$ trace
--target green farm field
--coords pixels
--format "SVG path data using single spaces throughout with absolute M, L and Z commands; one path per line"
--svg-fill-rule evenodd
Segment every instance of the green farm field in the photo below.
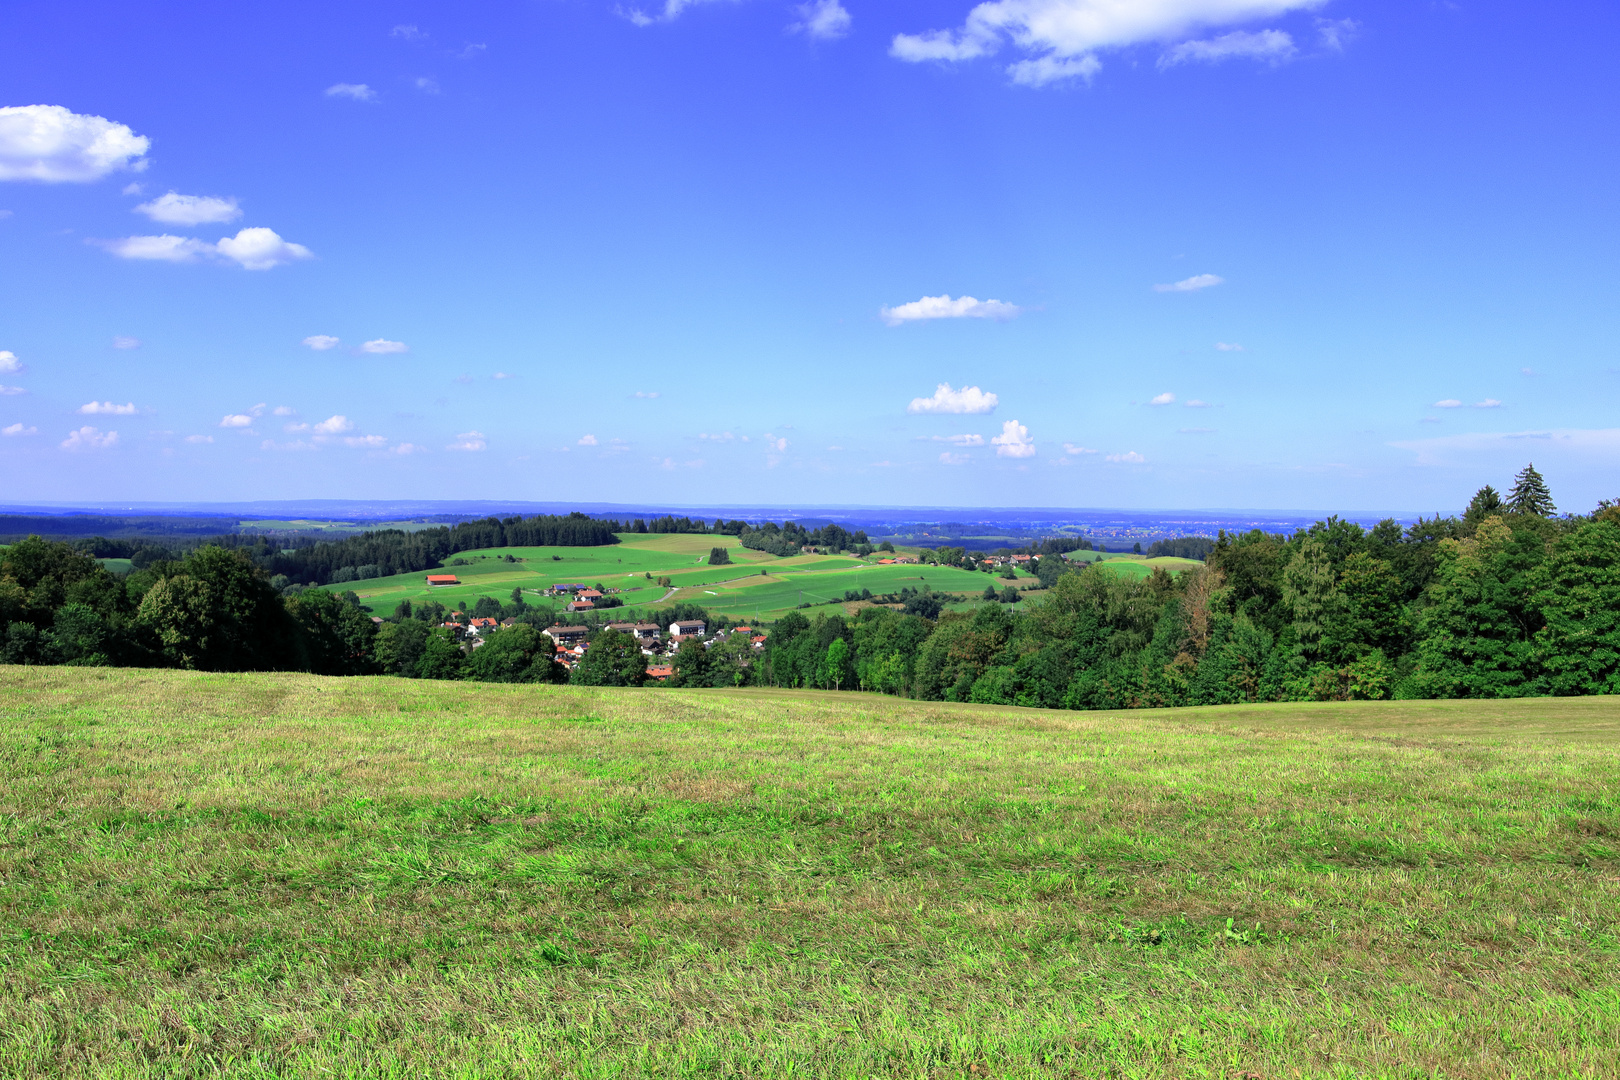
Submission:
M 1620 1071 L 1620 701 L 1610 698 L 1286 705 L 1084 714 L 913 702 L 846 693 L 589 688 L 74 668 L 0 667 L 0 1074 L 9 1078 L 358 1077 L 1610 1077 Z
M 403 600 L 436 600 L 452 608 L 469 606 L 484 594 L 505 601 L 514 587 L 524 589 L 529 603 L 542 603 L 537 594 L 557 583 L 581 582 L 622 589 L 628 616 L 666 602 L 689 601 L 734 617 L 774 619 L 804 602 L 816 604 L 842 597 L 846 590 L 866 588 L 879 595 L 925 584 L 939 592 L 982 593 L 992 575 L 935 566 L 905 565 L 877 566 L 876 559 L 815 555 L 780 558 L 742 547 L 729 537 L 686 535 L 629 535 L 621 544 L 603 547 L 503 548 L 459 553 L 439 573 L 455 573 L 462 585 L 430 588 L 423 572 L 342 584 L 330 588 L 355 590 L 365 605 L 386 616 Z M 716 546 L 726 546 L 733 565 L 708 566 L 709 551 Z M 674 592 L 647 580 L 648 575 L 670 578 Z M 521 562 L 506 563 L 507 554 Z M 457 558 L 469 565 L 450 565 Z M 1008 583 L 994 578 L 998 588 Z

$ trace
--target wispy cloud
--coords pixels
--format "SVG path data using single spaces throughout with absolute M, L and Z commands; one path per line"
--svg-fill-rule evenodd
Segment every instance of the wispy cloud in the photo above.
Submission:
M 1502 401 L 1495 399 L 1488 398 L 1481 401 L 1474 403 L 1473 407 L 1482 409 L 1497 408 L 1502 407 Z
M 142 213 L 152 220 L 165 224 L 188 226 L 231 221 L 241 216 L 241 211 L 235 199 L 206 196 L 182 195 L 172 191 L 133 208 L 134 212 Z
M 415 44 L 428 42 L 431 38 L 417 26 L 413 24 L 401 24 L 393 27 L 390 32 L 390 36 Z
M 14 386 L 0 385 L 0 396 L 14 396 L 23 395 L 27 393 L 25 388 Z
M 1185 408 L 1209 408 L 1213 407 L 1211 404 L 1199 399 L 1190 399 L 1183 403 Z
M 940 463 L 949 466 L 957 466 L 967 463 L 970 459 L 970 455 L 962 453 L 942 452 L 939 456 Z
M 1473 432 L 1411 440 L 1389 442 L 1390 446 L 1415 452 L 1418 465 L 1443 465 L 1458 461 L 1473 461 L 1481 456 L 1496 453 L 1521 462 L 1533 449 L 1538 461 L 1544 453 L 1571 453 L 1595 456 L 1602 461 L 1613 461 L 1620 452 L 1620 428 L 1602 429 L 1550 429 L 1507 432 Z
M 1068 456 L 1095 455 L 1101 452 L 1096 449 L 1088 448 L 1072 443 L 1064 442 L 1063 445 L 1064 454 Z
M 408 352 L 408 346 L 402 342 L 379 338 L 368 341 L 359 346 L 357 351 L 361 353 L 376 355 L 398 354 Z
M 37 434 L 38 430 L 37 427 L 26 427 L 20 422 L 19 422 L 0 429 L 0 436 L 11 437 L 19 437 Z
M 1242 352 L 1247 350 L 1240 344 L 1220 342 L 1216 342 L 1215 347 L 1218 351 L 1229 352 Z
M 1115 463 L 1134 464 L 1144 463 L 1146 460 L 1144 456 L 1135 451 L 1129 451 L 1122 453 L 1110 454 L 1106 455 L 1105 460 Z
M 431 95 L 436 95 L 440 94 L 441 90 L 439 83 L 435 78 L 425 76 L 416 78 L 414 81 L 415 88 L 420 92 Z
M 1463 407 L 1461 400 L 1453 398 L 1438 400 L 1432 406 L 1436 408 L 1451 409 Z
M 996 448 L 996 453 L 999 457 L 1022 458 L 1033 456 L 1036 452 L 1036 447 L 1027 428 L 1015 420 L 1008 420 L 1003 423 L 1003 430 L 1001 435 L 993 437 L 990 441 Z
M 967 434 L 923 436 L 917 436 L 919 441 L 927 441 L 942 442 L 961 447 L 976 447 L 985 445 L 985 439 L 981 434 Z
M 1265 60 L 1277 63 L 1292 57 L 1296 51 L 1292 37 L 1285 32 L 1277 30 L 1236 31 L 1205 40 L 1186 41 L 1174 46 L 1162 54 L 1158 64 L 1161 68 L 1192 62 L 1214 63 L 1237 58 L 1247 58 Z
M 910 322 L 938 319 L 979 318 L 1007 320 L 1015 317 L 1025 310 L 1015 305 L 994 299 L 981 301 L 971 296 L 954 298 L 947 294 L 935 297 L 925 296 L 919 299 L 893 307 L 880 308 L 880 316 L 889 326 L 897 326 Z
M 632 396 L 637 399 L 656 399 L 661 396 L 660 392 L 656 392 L 636 391 Z
M 482 433 L 474 431 L 457 434 L 455 443 L 448 445 L 446 449 L 454 451 L 482 451 L 486 449 L 486 438 Z
M 374 90 L 365 84 L 339 83 L 328 87 L 325 91 L 326 96 L 367 102 L 374 101 L 377 96 Z
M 81 406 L 77 411 L 84 415 L 134 415 L 138 410 L 132 402 L 122 405 L 109 401 L 91 401 Z
M 955 390 L 948 382 L 939 384 L 931 397 L 915 397 L 907 407 L 907 412 L 913 414 L 988 414 L 998 406 L 997 394 L 983 391 L 977 385 Z
M 1073 78 L 1091 78 L 1100 67 L 1099 52 L 1181 39 L 1197 31 L 1239 25 L 1318 5 L 1323 0 L 1140 0 L 1128 3 L 1111 0 L 989 0 L 973 7 L 961 27 L 895 35 L 889 54 L 908 62 L 958 62 L 994 55 L 1009 41 L 1025 55 L 1007 69 L 1015 82 L 1036 86 Z
M 1361 25 L 1352 18 L 1337 19 L 1317 18 L 1316 23 L 1319 41 L 1323 48 L 1339 53 L 1356 37 Z
M 215 441 L 213 437 L 209 435 L 201 435 L 194 434 L 185 437 L 184 441 L 190 444 L 210 444 Z
M 92 115 L 74 113 L 65 107 L 50 105 L 0 107 L 0 181 L 15 180 L 51 183 L 96 181 L 112 172 L 125 169 L 138 170 L 145 168 L 150 139 L 135 134 L 129 126 Z
M 119 438 L 117 431 L 101 432 L 97 427 L 85 426 L 70 433 L 67 438 L 60 444 L 62 449 L 72 451 L 108 449 L 118 444 Z
M 128 336 L 115 336 L 112 340 L 112 348 L 120 350 L 130 350 L 140 348 L 142 343 L 139 339 Z
M 1206 273 L 1192 276 L 1170 284 L 1157 284 L 1153 286 L 1154 291 L 1164 293 L 1177 293 L 1198 291 L 1223 284 L 1225 279 L 1217 275 Z
M 835 40 L 848 34 L 852 21 L 849 12 L 841 6 L 839 0 L 813 0 L 813 2 L 800 5 L 796 8 L 800 21 L 790 25 L 789 31 L 803 33 L 810 38 L 818 40 Z

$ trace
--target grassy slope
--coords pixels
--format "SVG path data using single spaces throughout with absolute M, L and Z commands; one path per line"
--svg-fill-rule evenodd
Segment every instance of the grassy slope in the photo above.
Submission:
M 562 582 L 598 583 L 628 590 L 620 596 L 628 607 L 645 607 L 663 602 L 669 591 L 646 580 L 645 575 L 668 576 L 679 591 L 668 600 L 689 600 L 736 617 L 777 618 L 803 601 L 814 602 L 841 597 L 846 590 L 866 588 L 879 594 L 927 584 L 939 591 L 981 593 L 991 576 L 969 571 L 927 566 L 877 566 L 871 561 L 839 556 L 804 555 L 783 559 L 742 547 L 729 537 L 672 535 L 626 536 L 621 544 L 603 547 L 503 548 L 458 554 L 472 565 L 444 567 L 465 583 L 459 587 L 429 588 L 422 572 L 333 586 L 357 591 L 364 603 L 386 616 L 405 598 L 415 603 L 431 598 L 452 607 L 472 604 L 482 594 L 506 601 L 512 589 L 541 590 Z M 714 546 L 726 546 L 733 565 L 712 567 L 706 562 Z M 502 557 L 508 553 L 524 562 L 506 563 Z
M 1612 699 L 1246 707 L 1118 714 L 1067 714 L 795 692 L 627 691 L 75 669 L 0 669 L 0 1076 L 1077 1076 L 1610 1076 L 1619 1074 L 1620 702 Z

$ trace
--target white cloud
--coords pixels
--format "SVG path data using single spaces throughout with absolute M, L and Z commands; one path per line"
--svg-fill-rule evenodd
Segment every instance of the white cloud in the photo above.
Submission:
M 17 422 L 0 430 L 0 435 L 7 437 L 16 437 L 37 434 L 37 427 L 25 427 L 21 422 Z
M 989 318 L 1003 321 L 1015 317 L 1024 310 L 1012 304 L 992 299 L 981 301 L 969 295 L 954 299 L 946 294 L 935 297 L 925 296 L 918 300 L 892 307 L 880 308 L 880 317 L 892 327 L 908 322 L 946 318 Z
M 1462 402 L 1458 399 L 1451 398 L 1438 401 L 1433 404 L 1433 407 L 1450 409 L 1454 408 L 1458 408 L 1462 406 Z
M 487 44 L 483 43 L 468 43 L 458 52 L 454 54 L 456 59 L 465 60 L 473 59 L 484 53 L 487 49 Z
M 380 435 L 366 435 L 360 436 L 346 437 L 343 441 L 348 447 L 381 448 L 387 445 L 387 438 Z
M 1003 433 L 990 439 L 996 447 L 996 455 L 1002 457 L 1022 458 L 1033 456 L 1036 452 L 1036 446 L 1030 438 L 1028 429 L 1015 420 L 1008 420 L 1003 423 Z
M 598 438 L 593 434 L 586 434 L 577 440 L 576 445 L 589 447 L 598 445 Z
M 986 414 L 992 412 L 998 404 L 997 394 L 984 392 L 977 385 L 956 390 L 947 382 L 938 385 L 932 397 L 913 399 L 906 409 L 909 414 Z
M 0 350 L 0 373 L 11 374 L 19 373 L 23 370 L 24 366 L 17 356 L 9 350 Z
M 154 261 L 191 262 L 214 253 L 213 245 L 191 238 L 163 234 L 155 236 L 133 236 L 115 240 L 100 242 L 111 254 L 123 259 Z
M 214 438 L 209 435 L 191 435 L 186 437 L 184 441 L 191 444 L 210 444 L 214 442 Z
M 985 445 L 985 439 L 981 434 L 970 434 L 923 436 L 918 436 L 919 440 L 945 442 L 958 447 L 975 447 Z
M 729 442 L 734 441 L 737 437 L 730 431 L 726 431 L 719 434 L 700 433 L 697 437 L 701 440 L 719 442 Z
M 33 105 L 0 108 L 0 180 L 29 180 L 41 182 L 91 182 L 119 169 L 143 169 L 150 140 L 133 132 L 128 126 L 97 116 L 77 114 L 62 106 Z
M 267 403 L 260 402 L 247 411 L 254 417 L 258 417 L 263 415 L 267 407 Z
M 235 199 L 206 196 L 181 195 L 171 190 L 167 194 L 133 208 L 135 212 L 143 213 L 152 220 L 167 224 L 189 226 L 230 221 L 242 215 Z
M 638 399 L 656 399 L 660 397 L 660 392 L 652 392 L 636 391 L 633 396 Z
M 1214 346 L 1218 351 L 1228 352 L 1242 352 L 1246 350 L 1241 344 L 1218 342 Z
M 1166 51 L 1158 61 L 1161 68 L 1189 62 L 1213 63 L 1236 58 L 1251 58 L 1269 60 L 1275 63 L 1288 59 L 1296 52 L 1292 37 L 1285 32 L 1277 30 L 1236 31 L 1205 40 L 1196 40 L 1183 42 Z
M 1468 433 L 1389 443 L 1392 447 L 1416 452 L 1418 465 L 1435 465 L 1448 464 L 1459 456 L 1474 458 L 1481 454 L 1500 453 L 1508 460 L 1522 463 L 1532 451 L 1539 461 L 1542 455 L 1566 452 L 1594 455 L 1610 463 L 1620 459 L 1620 428 L 1603 429 L 1549 429 L 1534 431 Z
M 317 334 L 309 336 L 302 340 L 301 344 L 315 351 L 325 351 L 333 348 L 340 343 L 340 339 L 334 336 Z
M 298 415 L 297 409 L 287 406 L 278 406 L 273 411 L 273 415 L 280 417 L 294 416 Z
M 401 455 L 407 455 L 425 452 L 425 448 L 411 443 L 401 443 L 392 448 L 390 452 Z
M 144 193 L 144 185 L 138 182 L 130 182 L 121 189 L 121 194 L 128 196 L 138 196 Z
M 961 465 L 967 463 L 970 459 L 970 455 L 961 453 L 943 452 L 939 456 L 939 461 L 943 464 L 949 466 Z
M 414 82 L 415 87 L 421 92 L 431 95 L 437 95 L 442 91 L 437 80 L 431 77 L 417 77 Z
M 1323 47 L 1332 51 L 1341 52 L 1347 44 L 1353 40 L 1360 28 L 1359 23 L 1349 18 L 1334 20 L 1319 17 L 1316 22 L 1320 42 Z
M 314 257 L 307 247 L 285 241 L 271 229 L 256 227 L 240 229 L 236 236 L 223 238 L 216 244 L 168 234 L 153 236 L 134 236 L 108 241 L 95 241 L 117 257 L 133 260 L 191 262 L 203 258 L 224 257 L 250 270 L 265 270 L 291 261 Z
M 496 372 L 491 376 L 492 380 L 499 381 L 508 380 L 515 377 L 505 372 Z
M 221 238 L 216 247 L 222 255 L 237 262 L 247 270 L 264 270 L 297 260 L 313 258 L 313 253 L 302 245 L 285 241 L 271 229 L 262 227 L 241 229 L 234 238 Z
M 98 402 L 92 401 L 82 406 L 77 410 L 80 414 L 89 415 L 132 415 L 136 413 L 137 409 L 132 402 L 122 405 L 109 401 Z
M 712 2 L 714 0 L 665 0 L 662 13 L 651 17 L 639 9 L 619 12 L 635 26 L 646 27 L 661 22 L 671 22 L 686 9 L 701 3 Z
M 142 343 L 139 339 L 128 336 L 115 336 L 112 341 L 112 348 L 120 350 L 130 350 L 140 348 Z
M 767 450 L 768 454 L 779 454 L 785 452 L 788 445 L 788 440 L 784 437 L 779 438 L 768 432 L 764 437 L 764 444 Z
M 26 389 L 20 387 L 0 385 L 0 396 L 11 396 L 22 395 L 27 393 Z
M 308 451 L 314 451 L 320 449 L 315 443 L 298 440 L 283 444 L 279 444 L 270 439 L 266 439 L 260 443 L 260 450 L 285 452 Z
M 70 433 L 67 439 L 60 444 L 63 449 L 73 451 L 110 448 L 118 444 L 118 433 L 114 431 L 103 433 L 95 427 L 85 426 Z
M 1208 408 L 1212 407 L 1206 402 L 1199 399 L 1190 399 L 1184 403 L 1184 407 L 1191 408 Z
M 473 431 L 456 435 L 457 442 L 450 444 L 447 449 L 455 451 L 483 451 L 486 447 L 485 436 L 481 433 Z
M 1090 455 L 1099 453 L 1097 449 L 1088 448 L 1071 443 L 1063 443 L 1064 453 L 1069 456 Z
M 327 88 L 325 94 L 329 97 L 344 97 L 359 101 L 374 101 L 377 94 L 366 84 L 337 83 Z
M 1157 284 L 1153 286 L 1155 292 L 1192 292 L 1219 285 L 1224 283 L 1224 279 L 1217 275 L 1205 273 L 1193 276 L 1171 284 Z
M 845 36 L 849 31 L 852 21 L 849 12 L 841 6 L 839 0 L 813 0 L 796 8 L 801 21 L 791 25 L 789 31 L 802 32 L 813 39 L 824 40 L 834 40 Z
M 962 26 L 953 30 L 931 30 L 916 34 L 897 34 L 892 41 L 890 55 L 905 61 L 961 61 L 992 55 L 1008 40 L 1028 56 L 1008 69 L 1016 82 L 1038 86 L 1064 78 L 1089 77 L 1100 67 L 1096 52 L 1180 38 L 1203 30 L 1241 24 L 1299 9 L 1319 6 L 1324 0 L 1058 0 L 990 0 L 972 8 Z
M 310 429 L 315 435 L 337 435 L 354 430 L 354 424 L 346 416 L 339 414 L 313 425 Z
M 1500 400 L 1490 398 L 1474 403 L 1473 408 L 1496 408 L 1501 407 L 1502 403 Z
M 364 343 L 358 347 L 358 352 L 377 355 L 405 353 L 409 351 L 408 346 L 402 342 L 378 338 Z
M 239 414 L 228 414 L 222 418 L 218 426 L 222 428 L 250 428 L 254 419 L 251 415 Z
M 1154 406 L 1163 406 L 1171 404 L 1177 399 L 1172 392 L 1164 392 L 1155 396 L 1149 401 L 1149 405 Z
M 1140 454 L 1134 451 L 1129 451 L 1124 453 L 1106 455 L 1106 460 L 1110 462 L 1135 464 L 1145 462 L 1146 459 Z
M 394 26 L 390 32 L 390 36 L 402 39 L 412 43 L 426 42 L 430 37 L 413 24 L 403 24 Z

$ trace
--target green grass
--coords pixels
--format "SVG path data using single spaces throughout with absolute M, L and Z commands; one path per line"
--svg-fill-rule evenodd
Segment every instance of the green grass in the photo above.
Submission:
M 1606 1077 L 1620 1074 L 1620 701 L 1606 699 L 1263 706 L 1075 715 L 802 692 L 611 690 L 55 668 L 0 668 L 0 1075 L 11 1077 L 1385 1077 Z
M 434 573 L 454 573 L 463 584 L 451 587 L 428 587 L 425 572 L 335 585 L 330 588 L 355 590 L 364 604 L 383 614 L 391 613 L 401 600 L 436 600 L 451 608 L 468 607 L 484 594 L 506 601 L 514 587 L 526 590 L 529 603 L 540 603 L 537 593 L 557 583 L 582 582 L 627 590 L 619 596 L 632 611 L 646 612 L 666 601 L 687 600 L 735 617 L 775 619 L 804 602 L 818 604 L 867 587 L 876 595 L 927 584 L 936 591 L 981 593 L 990 575 L 948 568 L 912 565 L 877 566 L 874 561 L 842 556 L 805 555 L 782 559 L 743 547 L 732 538 L 703 535 L 626 535 L 622 544 L 601 547 L 503 548 L 459 553 Z M 727 546 L 732 565 L 708 566 L 708 555 L 714 546 Z M 674 595 L 645 578 L 671 577 Z M 503 559 L 508 553 L 521 562 L 509 563 Z M 469 565 L 448 565 L 462 559 Z M 564 601 L 551 605 L 561 611 Z

